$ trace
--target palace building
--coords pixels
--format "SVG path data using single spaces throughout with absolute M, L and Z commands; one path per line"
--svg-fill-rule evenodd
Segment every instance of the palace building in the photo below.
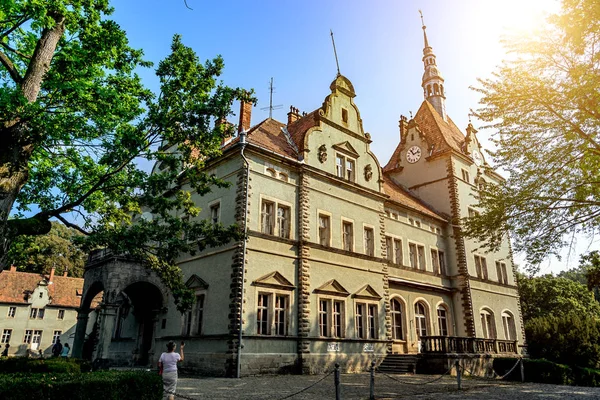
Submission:
M 194 256 L 182 255 L 178 262 L 197 300 L 192 310 L 182 316 L 175 308 L 170 294 L 155 275 L 123 258 L 104 252 L 93 253 L 86 268 L 84 289 L 74 349 L 76 355 L 83 347 L 91 298 L 103 292 L 94 357 L 110 364 L 145 363 L 154 365 L 168 340 L 186 340 L 185 368 L 209 374 L 229 376 L 284 372 L 316 373 L 331 369 L 336 362 L 346 371 L 366 370 L 372 360 L 381 363 L 397 355 L 440 355 L 469 353 L 470 357 L 520 352 L 525 339 L 509 238 L 498 252 L 487 252 L 462 234 L 462 220 L 477 212 L 474 195 L 483 182 L 494 183 L 503 180 L 487 163 L 472 124 L 463 133 L 446 113 L 444 83 L 424 27 L 423 78 L 424 99 L 413 119 L 400 117 L 397 147 L 389 160 L 381 163 L 370 150 L 371 136 L 364 131 L 354 88 L 348 77 L 336 75 L 320 108 L 305 114 L 292 107 L 285 122 L 270 119 L 251 125 L 251 104 L 241 104 L 239 136 L 224 143 L 222 156 L 209 162 L 206 169 L 232 184 L 194 199 L 202 209 L 199 218 L 246 227 L 248 240 L 205 250 Z

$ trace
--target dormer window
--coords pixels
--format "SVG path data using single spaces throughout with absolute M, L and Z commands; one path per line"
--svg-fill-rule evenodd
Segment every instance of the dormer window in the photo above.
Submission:
M 353 182 L 355 181 L 355 160 L 340 154 L 336 154 L 336 174 L 338 177 L 346 179 Z

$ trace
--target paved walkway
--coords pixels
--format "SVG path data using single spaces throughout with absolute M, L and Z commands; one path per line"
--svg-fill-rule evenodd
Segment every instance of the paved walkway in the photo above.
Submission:
M 415 399 L 507 400 L 514 399 L 533 400 L 544 399 L 585 400 L 600 399 L 600 388 L 593 388 L 524 383 L 519 383 L 468 378 L 463 379 L 463 390 L 458 391 L 455 377 L 446 376 L 433 383 L 426 383 L 438 377 L 423 375 L 390 375 L 376 374 L 375 385 L 375 399 L 384 400 L 410 398 Z M 310 376 L 288 375 L 247 377 L 240 379 L 216 378 L 179 378 L 177 393 L 189 399 L 280 400 L 288 398 L 292 400 L 335 399 L 334 377 L 330 375 Z M 365 400 L 369 398 L 369 374 L 341 374 L 342 385 L 341 400 Z M 312 385 L 312 387 L 294 396 L 294 394 Z

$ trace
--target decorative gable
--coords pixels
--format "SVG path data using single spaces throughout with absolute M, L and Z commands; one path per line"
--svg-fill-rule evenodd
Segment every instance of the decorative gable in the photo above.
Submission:
M 252 282 L 252 285 L 256 286 L 282 290 L 294 290 L 295 286 L 280 273 L 276 271 L 271 273 L 263 276 L 259 278 Z
M 356 159 L 356 158 L 360 157 L 358 153 L 351 144 L 347 141 L 338 144 L 334 144 L 332 147 L 337 151 L 344 154 L 352 157 Z
M 360 289 L 355 293 L 351 296 L 356 299 L 375 300 L 381 300 L 382 297 L 369 285 L 367 284 Z
M 332 295 L 333 296 L 347 297 L 350 293 L 339 283 L 334 279 L 327 282 L 323 285 L 318 288 L 314 289 L 314 292 L 320 294 Z
M 187 280 L 186 285 L 188 288 L 193 289 L 199 290 L 207 289 L 209 285 L 202 279 L 198 276 L 194 274 Z

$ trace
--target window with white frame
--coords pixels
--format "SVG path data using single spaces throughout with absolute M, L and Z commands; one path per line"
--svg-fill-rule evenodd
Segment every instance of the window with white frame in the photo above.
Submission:
M 479 255 L 475 255 L 474 257 L 476 270 L 476 274 L 478 278 L 487 280 L 488 276 L 487 263 L 485 258 Z
M 257 326 L 256 331 L 258 335 L 271 335 L 284 336 L 288 334 L 289 294 L 259 292 L 257 302 Z
M 392 262 L 394 258 L 394 254 L 393 251 L 394 251 L 393 246 L 393 238 L 388 236 L 387 235 L 385 239 L 386 251 L 386 259 L 391 262 Z
M 498 281 L 499 283 L 508 284 L 508 279 L 507 272 L 506 263 L 500 261 L 496 261 L 496 266 Z
M 413 243 L 409 243 L 409 255 L 410 267 L 416 269 L 418 264 L 417 253 L 417 245 Z
M 415 305 L 415 326 L 417 337 L 418 338 L 425 336 L 427 336 L 428 332 L 427 323 L 427 307 L 421 302 L 417 302 Z
M 417 245 L 418 261 L 418 263 L 419 269 L 425 271 L 426 269 L 425 246 Z
M 12 329 L 4 329 L 2 335 L 0 342 L 1 343 L 3 344 L 10 343 L 10 341 L 12 334 Z
M 44 319 L 45 309 L 41 308 L 31 308 L 30 313 L 30 319 Z
M 353 251 L 354 244 L 353 231 L 353 223 L 348 221 L 343 221 L 342 224 L 342 233 L 343 245 L 343 249 L 347 251 Z
M 403 323 L 404 317 L 403 306 L 401 302 L 397 299 L 391 299 L 391 312 L 392 334 L 392 338 L 395 340 L 404 340 L 404 332 Z
M 7 317 L 10 318 L 14 318 L 16 314 L 16 308 L 15 306 L 11 306 L 8 308 L 8 312 Z
M 433 268 L 433 272 L 439 274 L 444 275 L 446 274 L 445 267 L 444 253 L 440 250 L 431 248 L 431 255 Z
M 503 312 L 502 315 L 502 320 L 505 340 L 516 340 L 516 333 L 515 324 L 513 316 L 509 313 L 507 312 Z
M 373 228 L 368 227 L 364 227 L 364 242 L 365 254 L 369 256 L 374 256 L 374 232 Z
M 329 298 L 319 298 L 319 310 L 318 314 L 319 322 L 319 335 L 322 337 L 331 337 L 340 338 L 344 337 L 345 327 L 345 302 L 341 300 Z
M 59 309 L 57 313 L 57 319 L 59 320 L 63 320 L 65 316 L 65 310 L 63 309 Z
M 399 239 L 394 239 L 394 260 L 395 264 L 399 265 L 403 265 L 402 241 Z
M 377 305 L 369 303 L 356 303 L 355 322 L 356 334 L 357 338 L 366 339 L 375 339 L 378 337 L 377 332 Z
M 212 224 L 215 225 L 219 223 L 220 221 L 220 202 L 217 202 L 210 205 L 210 216 Z
M 51 343 L 52 345 L 56 344 L 62 334 L 62 331 L 58 330 L 55 330 L 53 333 L 52 341 Z
M 272 235 L 274 234 L 275 216 L 275 203 L 267 200 L 263 200 L 261 208 L 261 232 L 267 234 Z
M 330 231 L 331 224 L 331 220 L 329 215 L 319 214 L 319 242 L 321 245 L 329 247 L 330 246 L 331 230 Z
M 290 238 L 290 225 L 291 219 L 290 221 L 291 216 L 290 207 L 279 204 L 278 203 L 277 213 L 278 236 L 284 238 Z
M 38 349 L 41 342 L 42 336 L 42 330 L 34 330 L 33 333 L 31 340 L 31 349 L 34 350 Z
M 355 160 L 349 157 L 340 154 L 336 154 L 336 174 L 338 177 L 346 179 L 352 182 L 356 181 L 355 180 Z
M 283 238 L 290 238 L 291 232 L 291 210 L 289 206 L 269 200 L 262 200 L 261 209 L 261 232 L 270 235 L 276 235 Z
M 496 333 L 493 313 L 487 309 L 483 309 L 480 313 L 481 322 L 483 333 L 483 337 L 487 339 L 492 339 L 496 338 Z
M 185 336 L 198 335 L 202 335 L 203 329 L 204 313 L 206 293 L 196 293 L 195 298 L 195 302 L 191 309 L 186 312 L 183 316 L 183 330 L 182 335 Z
M 437 309 L 438 324 L 439 334 L 441 336 L 448 336 L 448 315 L 447 310 L 444 306 L 440 305 L 439 305 Z
M 24 339 L 23 338 L 23 343 L 27 343 L 25 344 L 31 343 L 31 339 L 33 334 L 33 330 L 25 330 Z

